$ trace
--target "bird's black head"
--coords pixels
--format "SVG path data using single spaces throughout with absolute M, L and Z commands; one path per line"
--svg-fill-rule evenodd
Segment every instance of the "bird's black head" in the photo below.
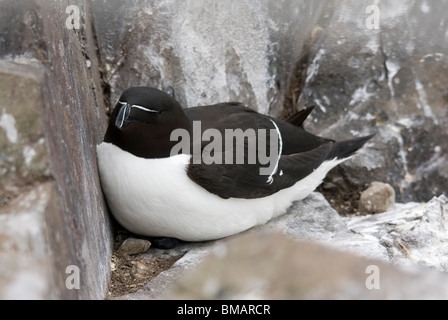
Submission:
M 132 87 L 123 92 L 112 113 L 104 140 L 106 142 L 111 142 L 124 150 L 132 153 L 137 156 L 148 158 L 163 157 L 169 156 L 170 149 L 172 144 L 169 139 L 172 131 L 178 128 L 189 128 L 190 122 L 184 113 L 179 103 L 169 94 L 157 89 L 148 87 Z
M 116 106 L 112 117 L 115 118 L 115 126 L 121 130 L 125 130 L 128 125 L 132 123 L 151 124 L 164 123 L 180 113 L 181 107 L 177 101 L 168 94 L 158 89 L 146 87 L 132 87 L 123 92 Z

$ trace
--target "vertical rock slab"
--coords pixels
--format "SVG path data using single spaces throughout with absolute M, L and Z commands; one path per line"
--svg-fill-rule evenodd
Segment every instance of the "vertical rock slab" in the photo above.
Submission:
M 0 109 L 0 141 L 1 149 L 0 172 L 0 215 L 2 226 L 0 230 L 0 268 L 8 270 L 0 279 L 0 298 L 37 298 L 72 299 L 103 298 L 107 289 L 109 274 L 109 263 L 112 247 L 110 223 L 98 178 L 95 147 L 102 139 L 106 122 L 102 87 L 94 37 L 92 30 L 89 3 L 83 0 L 70 2 L 79 10 L 80 29 L 67 28 L 66 22 L 70 12 L 66 12 L 68 3 L 60 2 L 37 1 L 5 1 L 1 3 L 0 36 L 0 78 L 2 105 Z M 66 282 L 70 275 L 79 276 L 79 287 L 71 288 Z M 78 273 L 73 273 L 68 266 L 74 266 Z M 36 284 L 27 288 L 27 283 Z

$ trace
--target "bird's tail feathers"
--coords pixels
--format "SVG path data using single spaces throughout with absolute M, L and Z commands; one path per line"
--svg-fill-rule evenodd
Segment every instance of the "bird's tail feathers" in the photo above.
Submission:
M 327 160 L 340 159 L 346 159 L 354 155 L 356 151 L 363 147 L 366 142 L 372 138 L 375 134 L 371 135 L 358 138 L 337 142 L 333 143 L 332 148 L 330 152 L 327 157 Z

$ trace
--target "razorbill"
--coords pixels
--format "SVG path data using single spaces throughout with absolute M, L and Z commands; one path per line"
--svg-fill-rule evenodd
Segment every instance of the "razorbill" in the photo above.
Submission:
M 284 213 L 293 201 L 304 199 L 320 184 L 331 169 L 349 158 L 373 136 L 368 136 L 340 142 L 316 136 L 304 130 L 303 123 L 312 110 L 310 106 L 284 121 L 275 119 L 234 102 L 183 109 L 173 96 L 154 88 L 144 87 L 133 87 L 123 92 L 113 111 L 103 142 L 97 146 L 97 152 L 100 176 L 103 190 L 112 213 L 120 224 L 133 233 L 145 236 L 174 238 L 186 241 L 204 241 L 226 237 L 265 223 L 272 218 Z

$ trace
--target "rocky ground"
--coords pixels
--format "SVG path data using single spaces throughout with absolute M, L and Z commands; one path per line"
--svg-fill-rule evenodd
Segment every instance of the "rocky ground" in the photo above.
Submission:
M 394 204 L 387 212 L 367 215 L 341 217 L 320 193 L 314 193 L 303 201 L 294 203 L 286 214 L 264 225 L 227 239 L 202 243 L 184 243 L 171 250 L 151 249 L 129 256 L 120 262 L 114 261 L 112 279 L 120 279 L 112 282 L 107 298 L 120 299 L 202 298 L 383 298 L 407 298 L 411 299 L 448 298 L 448 248 L 446 244 L 448 240 L 447 226 L 448 198 L 443 196 L 432 199 L 428 204 L 420 203 Z M 371 264 L 379 267 L 383 286 L 376 292 L 366 289 L 366 268 Z M 131 240 L 137 242 L 134 248 L 143 247 L 139 242 L 148 240 Z M 292 288 L 281 283 L 293 282 Z

